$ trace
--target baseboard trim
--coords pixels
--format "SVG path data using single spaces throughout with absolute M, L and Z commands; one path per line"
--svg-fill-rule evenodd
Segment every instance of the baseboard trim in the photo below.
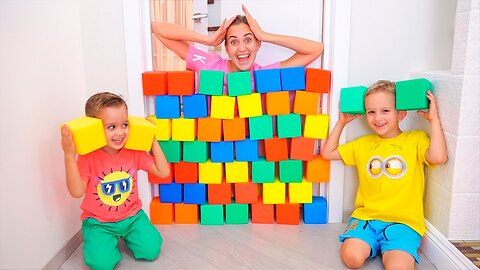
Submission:
M 83 235 L 81 229 L 54 255 L 54 257 L 41 269 L 44 270 L 59 269 L 72 254 L 81 244 L 83 241 Z
M 422 242 L 421 249 L 423 253 L 437 269 L 442 270 L 460 269 L 463 270 L 479 270 L 476 266 L 450 243 L 447 238 L 440 233 L 436 228 L 427 221 L 425 221 L 427 230 L 426 229 L 425 235 Z

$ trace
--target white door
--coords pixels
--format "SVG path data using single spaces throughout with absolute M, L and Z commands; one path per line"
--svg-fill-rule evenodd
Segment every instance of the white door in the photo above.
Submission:
M 281 34 L 294 35 L 307 38 L 324 41 L 325 48 L 323 59 L 325 68 L 332 70 L 332 90 L 330 99 L 332 104 L 339 104 L 339 94 L 335 90 L 348 84 L 348 54 L 350 15 L 350 1 L 319 0 L 284 0 L 280 1 L 266 0 L 257 1 L 251 0 L 214 0 L 214 5 L 209 5 L 207 9 L 197 9 L 196 13 L 208 13 L 204 10 L 210 10 L 211 26 L 217 26 L 222 18 L 229 18 L 237 14 L 242 14 L 241 3 L 245 4 L 264 30 Z M 129 111 L 135 115 L 144 115 L 146 107 L 142 93 L 141 72 L 152 70 L 150 15 L 150 4 L 148 0 L 140 1 L 123 0 L 124 12 L 125 38 L 129 104 Z M 328 185 L 327 191 L 329 199 L 329 222 L 341 222 L 343 210 L 343 166 L 338 162 L 331 165 L 331 181 Z M 262 65 L 281 60 L 292 54 L 289 50 L 263 44 L 257 60 Z M 140 185 L 139 190 L 147 215 L 152 194 L 150 185 Z M 335 122 L 338 116 L 338 108 L 331 108 L 331 121 Z M 201 19 L 201 30 L 196 29 L 196 31 L 207 31 L 208 19 Z M 309 65 L 313 67 L 322 67 L 322 61 L 318 60 Z M 206 5 L 207 0 L 193 0 L 195 5 L 200 4 Z M 142 182 L 146 182 L 146 175 L 141 175 Z M 325 25 L 325 35 L 321 33 Z M 336 34 L 332 33 L 334 28 Z M 334 55 L 336 60 L 333 62 Z M 325 40 L 321 37 L 325 36 Z
M 193 31 L 206 35 L 208 34 L 208 24 L 209 22 L 208 17 L 208 13 L 207 0 L 193 0 L 193 14 L 192 18 L 193 22 Z M 208 47 L 204 45 L 200 44 L 196 44 L 195 46 L 202 49 L 203 50 L 207 51 Z

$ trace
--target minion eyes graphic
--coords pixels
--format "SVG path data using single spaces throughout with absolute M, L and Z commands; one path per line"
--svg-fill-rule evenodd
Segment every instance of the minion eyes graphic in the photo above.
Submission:
M 375 178 L 379 178 L 383 174 L 388 177 L 394 179 L 399 178 L 405 174 L 406 170 L 406 164 L 404 160 L 399 156 L 389 156 L 384 161 L 381 157 L 375 156 L 370 159 L 370 160 L 367 164 L 367 170 L 371 177 Z
M 130 178 L 125 178 L 116 181 L 104 183 L 101 183 L 102 190 L 103 194 L 107 195 L 111 195 L 115 193 L 116 193 L 116 189 L 117 187 L 120 193 L 124 193 L 130 190 Z

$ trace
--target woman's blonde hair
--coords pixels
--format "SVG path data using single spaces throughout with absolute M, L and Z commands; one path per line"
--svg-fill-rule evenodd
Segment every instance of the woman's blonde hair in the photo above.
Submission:
M 226 30 L 227 33 L 228 31 L 231 26 L 241 24 L 245 24 L 249 27 L 250 27 L 247 19 L 246 16 L 241 15 L 237 15 L 233 22 L 230 24 Z M 227 45 L 227 38 L 225 38 L 225 42 L 224 40 L 225 45 Z
M 378 92 L 385 92 L 393 94 L 395 97 L 396 90 L 396 86 L 394 82 L 386 80 L 379 80 L 371 86 L 368 89 L 365 94 L 365 98 L 366 97 L 371 94 Z
M 123 105 L 128 108 L 126 103 L 122 96 L 118 95 L 108 92 L 102 92 L 92 95 L 87 101 L 85 105 L 85 112 L 86 116 L 93 117 L 97 117 L 99 111 L 104 108 L 111 107 L 117 107 Z

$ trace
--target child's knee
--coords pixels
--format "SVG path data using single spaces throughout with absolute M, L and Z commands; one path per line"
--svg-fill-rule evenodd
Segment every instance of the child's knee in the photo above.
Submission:
M 355 269 L 360 268 L 368 257 L 368 254 L 367 256 L 358 250 L 350 247 L 343 244 L 341 250 L 341 258 L 343 262 L 347 267 L 351 269 Z
M 89 259 L 85 258 L 85 264 L 91 268 L 93 270 L 112 270 L 120 260 L 121 259 L 115 260 L 111 260 L 103 258 L 91 259 Z
M 341 257 L 343 262 L 348 268 L 352 269 L 356 269 L 361 267 L 364 263 L 366 259 L 361 255 L 360 254 L 349 251 L 342 251 L 341 253 Z
M 150 241 L 149 240 L 148 245 L 145 245 L 143 249 L 140 251 L 137 250 L 136 253 L 134 250 L 134 256 L 138 259 L 142 259 L 146 260 L 151 261 L 155 260 L 160 254 L 163 241 L 163 240 L 160 234 L 158 232 L 158 236 L 152 237 Z

